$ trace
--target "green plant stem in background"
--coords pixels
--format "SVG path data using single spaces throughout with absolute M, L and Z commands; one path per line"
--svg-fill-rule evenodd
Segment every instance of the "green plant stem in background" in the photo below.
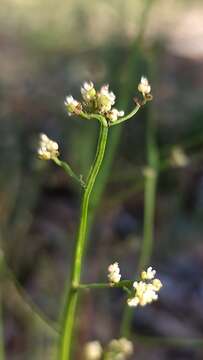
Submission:
M 154 233 L 154 224 L 155 208 L 156 196 L 157 182 L 159 166 L 159 157 L 156 142 L 155 126 L 153 116 L 151 108 L 148 113 L 147 119 L 146 138 L 147 160 L 147 166 L 144 171 L 145 180 L 144 187 L 144 218 L 143 239 L 140 253 L 140 257 L 137 270 L 139 274 L 149 263 L 151 256 L 153 247 Z M 121 334 L 126 337 L 130 337 L 131 323 L 132 318 L 133 310 L 127 306 L 125 306 L 121 327 Z
M 78 235 L 75 249 L 75 253 L 72 264 L 70 287 L 65 302 L 64 315 L 63 313 L 61 336 L 60 335 L 59 358 L 61 360 L 67 360 L 71 359 L 71 347 L 75 322 L 76 310 L 78 299 L 78 291 L 77 287 L 80 282 L 82 266 L 82 262 L 84 254 L 87 231 L 88 214 L 89 206 L 89 201 L 92 190 L 98 173 L 103 159 L 107 141 L 108 132 L 108 128 L 100 124 L 100 133 L 98 143 L 97 150 L 94 162 L 91 168 L 86 184 L 83 197 L 80 222 Z

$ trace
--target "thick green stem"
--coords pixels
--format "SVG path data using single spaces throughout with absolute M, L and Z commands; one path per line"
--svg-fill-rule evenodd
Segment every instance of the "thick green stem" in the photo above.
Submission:
M 74 328 L 76 312 L 76 308 L 78 300 L 78 291 L 77 287 L 80 282 L 83 258 L 85 247 L 88 217 L 89 201 L 92 190 L 98 173 L 103 159 L 107 141 L 108 132 L 108 128 L 100 124 L 100 132 L 96 155 L 87 180 L 86 186 L 83 197 L 80 222 L 78 235 L 76 244 L 75 253 L 72 265 L 71 277 L 71 281 L 70 287 L 66 301 L 63 319 L 62 330 L 60 339 L 59 358 L 61 360 L 71 360 L 71 347 Z

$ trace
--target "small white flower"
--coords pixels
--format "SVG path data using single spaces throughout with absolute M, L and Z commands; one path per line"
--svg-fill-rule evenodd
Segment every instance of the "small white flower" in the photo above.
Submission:
M 131 307 L 135 307 L 139 305 L 139 298 L 135 296 L 136 297 L 130 298 L 127 300 L 127 304 Z
M 107 357 L 109 360 L 111 359 L 120 360 L 124 360 L 126 359 L 133 354 L 133 343 L 125 338 L 121 338 L 119 339 L 115 339 L 110 342 L 107 349 Z
M 48 137 L 46 134 L 40 134 L 40 138 L 38 150 L 38 155 L 40 159 L 45 160 L 50 160 L 55 158 L 59 156 L 59 148 L 57 142 L 54 141 L 49 138 Z
M 137 281 L 133 283 L 133 288 L 135 289 L 135 293 L 133 297 L 128 299 L 127 302 L 129 306 L 135 307 L 139 305 L 144 306 L 158 299 L 158 296 L 157 291 L 158 293 L 162 286 L 162 282 L 158 279 L 154 279 L 154 277 L 156 273 L 157 272 L 151 268 L 153 267 L 149 267 L 146 272 L 145 270 L 141 273 L 141 277 L 143 281 Z M 153 280 L 150 283 L 149 280 Z
M 113 92 L 109 92 L 109 85 L 107 84 L 108 85 L 103 85 L 100 90 L 101 91 L 97 93 L 97 99 L 98 107 L 100 112 L 103 113 L 107 112 L 111 110 L 112 105 L 114 105 L 116 97 L 114 93 Z
M 84 82 L 83 86 L 81 88 L 81 92 L 83 99 L 87 102 L 91 101 L 95 96 L 96 94 L 96 90 L 95 90 L 93 82 L 89 81 L 91 82 Z
M 67 108 L 68 112 L 68 115 L 71 116 L 75 111 L 80 104 L 78 101 L 73 98 L 74 97 L 70 95 L 68 96 L 67 96 L 64 103 Z
M 108 119 L 112 122 L 113 122 L 117 121 L 118 117 L 120 117 L 124 116 L 124 111 L 119 111 L 115 108 L 112 108 L 107 114 Z
M 176 166 L 183 167 L 189 164 L 189 159 L 188 157 L 182 148 L 178 146 L 176 146 L 172 149 L 171 154 L 171 156 L 170 161 L 173 166 Z
M 151 266 L 146 269 L 148 270 L 142 272 L 141 275 L 142 280 L 150 280 L 154 279 L 156 272 L 156 270 L 153 270 Z
M 163 285 L 162 284 L 160 280 L 158 279 L 154 279 L 152 283 L 153 287 L 154 287 L 155 291 L 159 291 Z
M 138 89 L 143 95 L 144 96 L 148 94 L 150 94 L 151 91 L 151 87 L 149 83 L 147 78 L 143 76 L 142 75 L 141 80 L 138 86 Z
M 120 270 L 119 266 L 117 262 L 114 263 L 110 265 L 109 264 L 108 271 L 108 277 L 109 281 L 112 286 L 117 283 L 119 283 L 119 282 L 121 278 Z
M 93 341 L 89 342 L 85 345 L 84 350 L 85 360 L 100 360 L 102 355 L 103 350 L 101 345 L 99 341 Z

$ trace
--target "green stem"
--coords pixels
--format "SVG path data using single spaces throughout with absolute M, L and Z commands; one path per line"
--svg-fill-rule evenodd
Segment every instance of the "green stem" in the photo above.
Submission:
M 81 175 L 80 177 L 75 174 L 69 165 L 65 162 L 60 160 L 61 159 L 55 158 L 52 160 L 65 171 L 69 176 L 73 178 L 78 182 L 79 182 L 82 187 L 84 188 L 85 186 L 85 182 L 83 181 Z
M 147 156 L 147 167 L 144 173 L 145 177 L 144 196 L 144 218 L 143 239 L 138 267 L 138 275 L 149 263 L 152 252 L 154 236 L 154 225 L 155 205 L 156 195 L 157 181 L 159 166 L 159 160 L 158 151 L 156 143 L 156 138 L 154 120 L 152 115 L 150 111 L 147 118 L 146 140 Z M 127 306 L 125 308 L 121 326 L 121 330 L 122 336 L 130 337 L 131 320 L 132 318 L 133 310 Z
M 67 360 L 71 359 L 71 346 L 74 328 L 75 318 L 76 314 L 76 310 L 78 299 L 78 292 L 77 287 L 80 282 L 83 258 L 85 248 L 87 228 L 88 217 L 89 203 L 90 196 L 98 173 L 103 159 L 107 141 L 108 132 L 108 128 L 100 124 L 100 133 L 98 143 L 97 150 L 94 162 L 92 166 L 87 180 L 87 184 L 84 192 L 81 211 L 81 215 L 78 235 L 76 244 L 75 253 L 72 265 L 71 278 L 71 283 L 65 303 L 64 316 L 63 315 L 62 331 L 60 339 L 59 358 L 61 360 Z
M 109 283 L 96 283 L 84 284 L 80 284 L 74 288 L 81 290 L 96 289 L 114 288 L 119 288 L 132 287 L 134 281 L 128 280 L 123 280 L 118 283 L 114 284 L 113 286 Z

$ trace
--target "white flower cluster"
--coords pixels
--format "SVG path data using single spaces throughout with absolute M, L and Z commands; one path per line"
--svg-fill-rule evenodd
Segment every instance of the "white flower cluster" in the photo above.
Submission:
M 85 360 L 101 360 L 104 356 L 106 360 L 124 360 L 126 359 L 133 354 L 133 343 L 125 338 L 121 338 L 119 339 L 115 339 L 113 340 L 108 344 L 106 350 L 105 348 L 104 350 L 99 341 L 94 341 L 90 342 L 85 345 L 84 352 Z
M 138 90 L 143 94 L 143 98 L 144 97 L 149 94 L 150 94 L 151 90 L 151 87 L 149 83 L 147 78 L 143 76 L 142 75 L 141 80 L 138 86 Z
M 99 341 L 91 341 L 86 344 L 84 348 L 84 354 L 85 360 L 100 360 L 102 355 L 103 349 Z
M 55 158 L 59 156 L 59 150 L 58 143 L 50 139 L 47 135 L 43 134 L 40 134 L 40 138 L 38 150 L 38 157 L 43 160 L 50 160 Z
M 127 302 L 129 306 L 135 307 L 139 305 L 144 306 L 158 299 L 158 296 L 157 291 L 158 293 L 162 286 L 161 280 L 153 278 L 155 277 L 156 271 L 151 268 L 153 267 L 149 267 L 147 270 L 142 272 L 141 275 L 142 280 L 137 282 L 138 281 L 134 282 L 133 287 L 135 291 L 134 297 L 128 299 Z
M 172 166 L 176 166 L 183 167 L 189 164 L 189 159 L 188 157 L 182 148 L 178 146 L 174 146 L 174 147 L 171 152 L 170 161 Z
M 107 349 L 106 355 L 106 359 L 113 360 L 124 360 L 126 359 L 133 354 L 133 343 L 125 338 L 121 338 L 119 339 L 115 339 L 110 342 Z
M 114 263 L 110 265 L 109 264 L 108 271 L 108 278 L 111 286 L 115 285 L 113 284 L 119 283 L 119 282 L 121 278 L 120 270 L 118 262 L 116 262 Z
M 116 98 L 115 94 L 111 91 L 109 91 L 109 85 L 103 85 L 97 92 L 92 81 L 89 82 L 84 82 L 81 88 L 81 93 L 83 100 L 83 104 L 74 99 L 71 95 L 66 97 L 65 104 L 69 115 L 82 113 L 83 109 L 87 113 L 91 113 L 100 114 L 106 117 L 110 122 L 114 122 L 120 117 L 124 116 L 124 111 L 119 111 L 115 108 L 111 108 L 115 103 Z

